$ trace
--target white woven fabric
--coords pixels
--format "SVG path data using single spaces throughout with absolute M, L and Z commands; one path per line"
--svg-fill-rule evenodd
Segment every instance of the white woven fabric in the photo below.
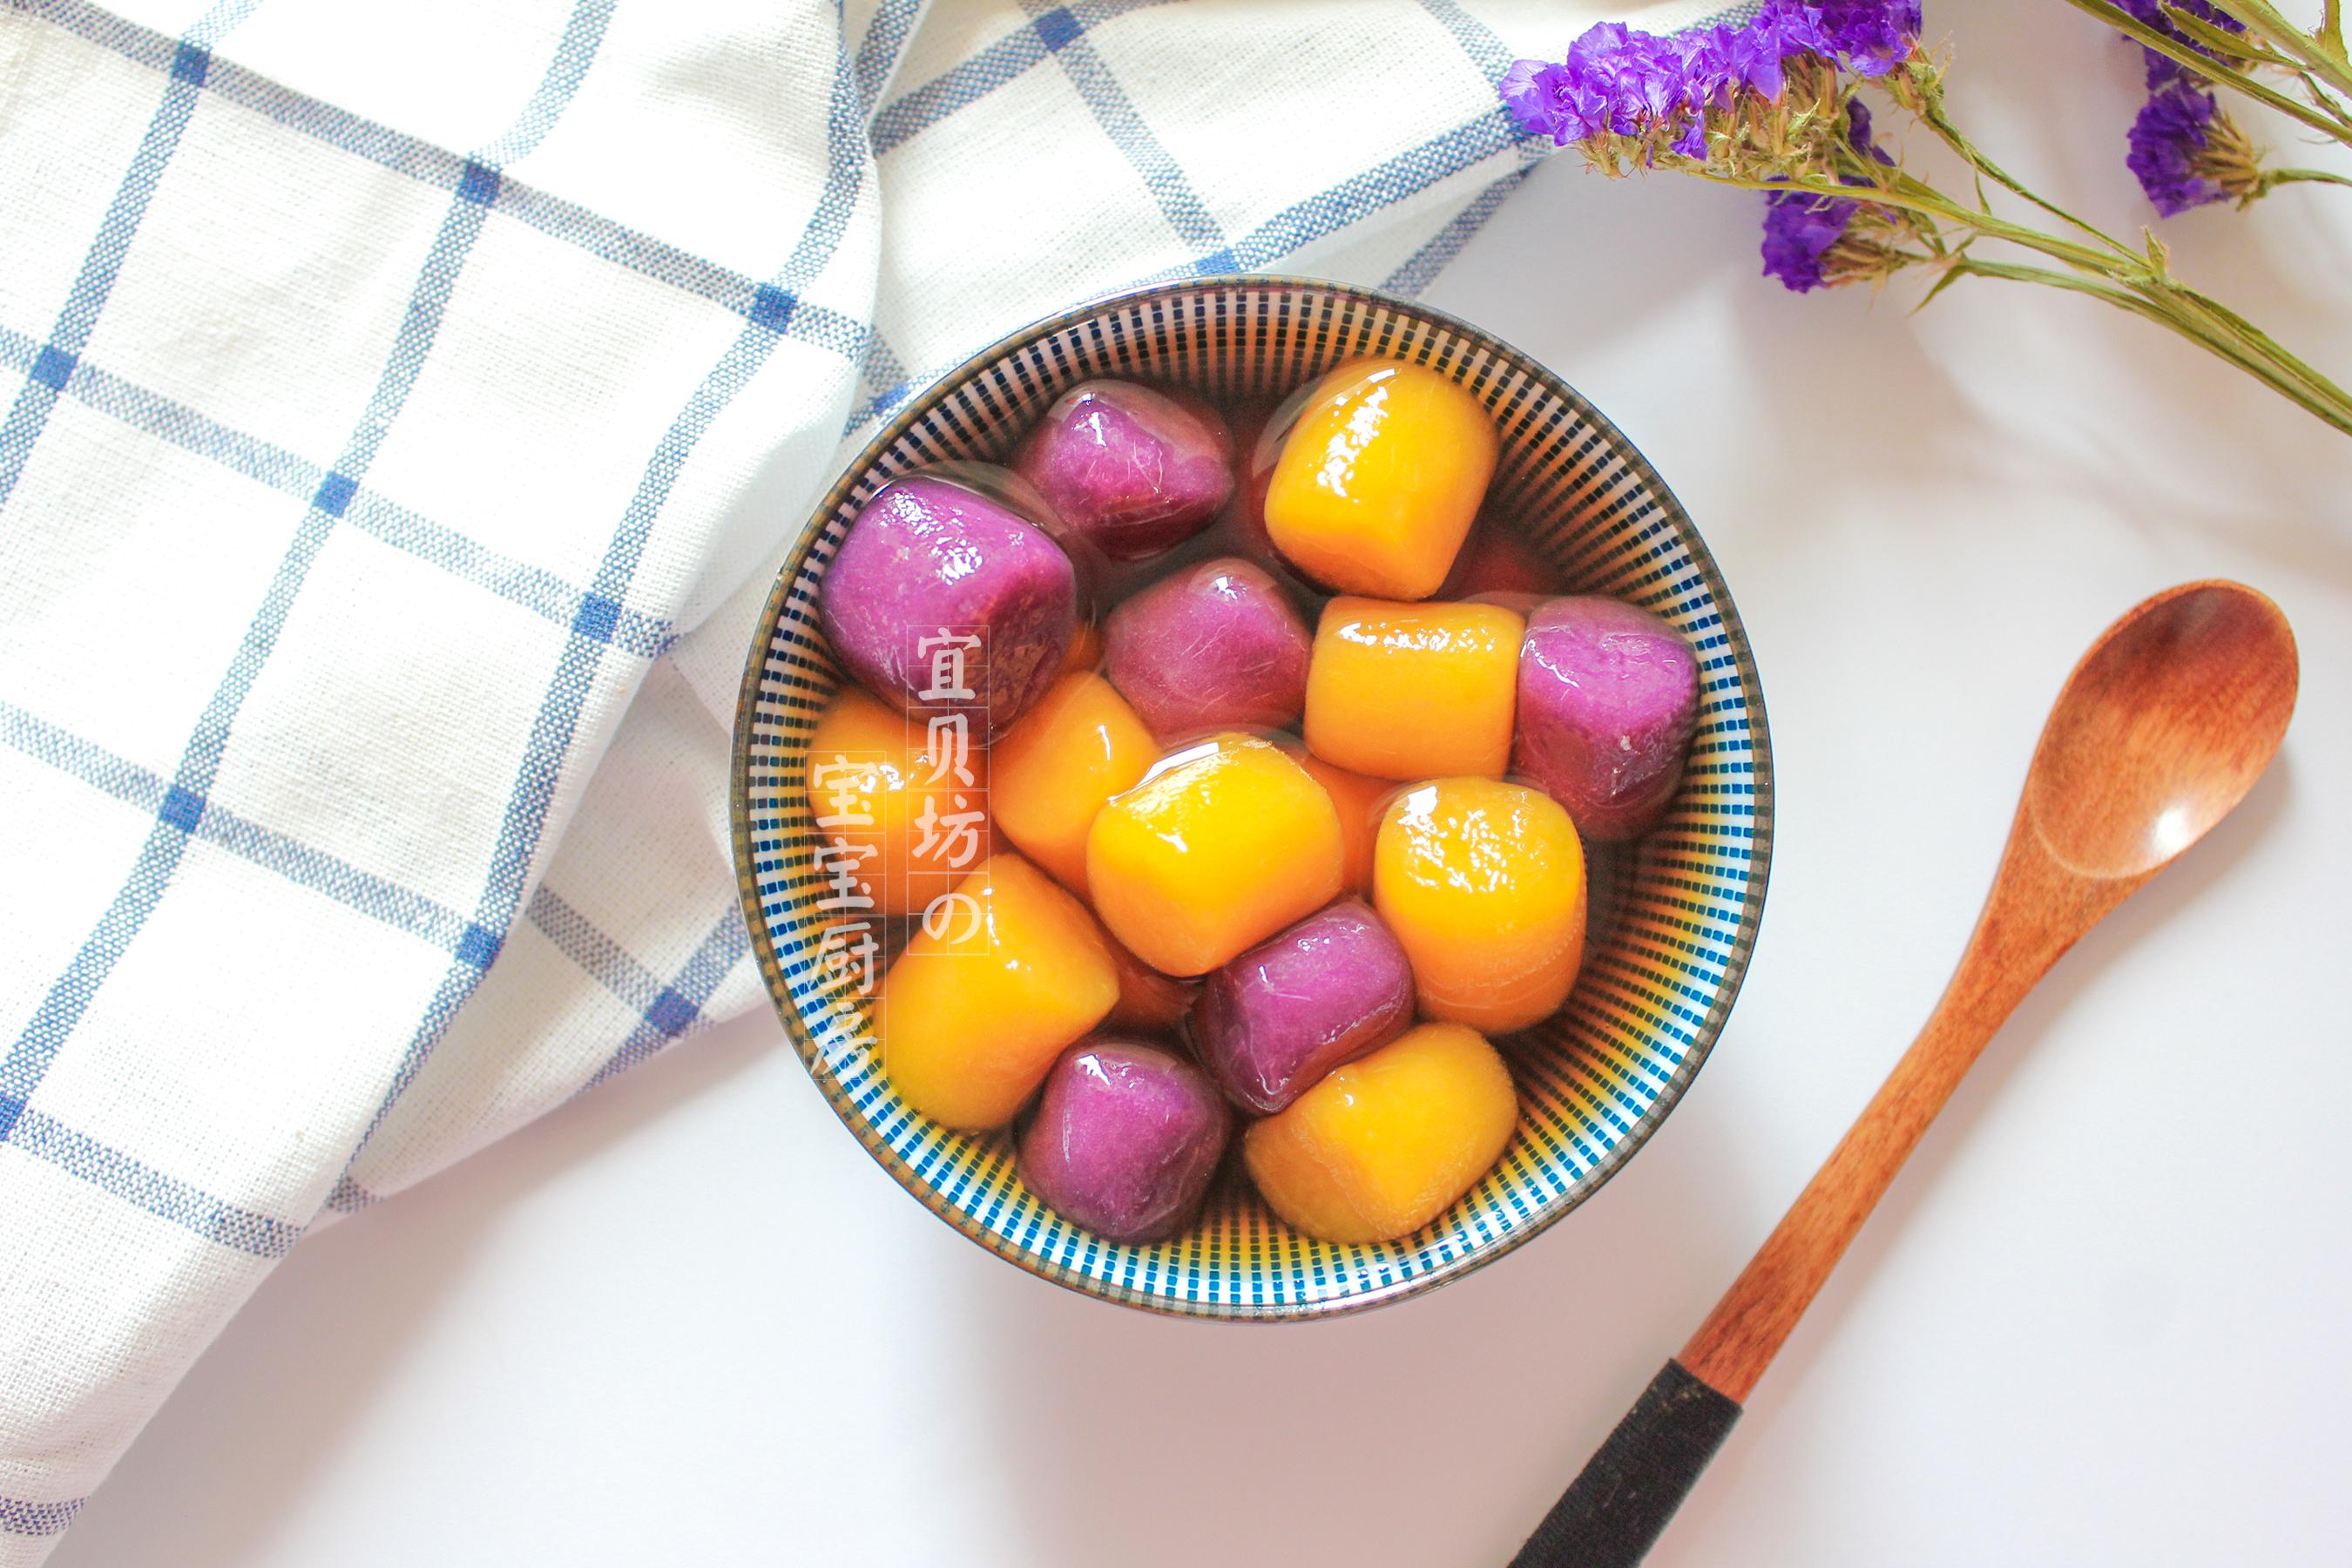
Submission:
M 736 906 L 725 807 L 727 733 L 752 616 L 790 537 L 853 445 L 915 385 L 1024 321 L 1123 285 L 1193 271 L 1292 269 L 1418 289 L 1543 150 L 1514 138 L 1489 86 L 1515 52 L 1559 53 L 1591 8 L 1551 0 L 1012 4 L 908 0 L 0 0 L 0 1567 L 37 1562 L 209 1337 L 310 1225 L 396 1191 L 708 1022 L 763 1004 Z M 1715 5 L 1609 5 L 1663 27 Z

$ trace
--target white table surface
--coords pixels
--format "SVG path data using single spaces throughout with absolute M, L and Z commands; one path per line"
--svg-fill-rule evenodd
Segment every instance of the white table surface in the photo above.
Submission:
M 2235 817 L 2071 954 L 2003 1031 L 1758 1392 L 1731 1442 L 1653 1561 L 1664 1565 L 2326 1563 L 2352 1556 L 2347 1138 L 2352 1039 L 2343 1018 L 2352 760 L 2352 445 L 2151 329 L 2074 300 L 1970 284 L 1912 318 L 1912 290 L 1793 298 L 1755 277 L 1753 204 L 1671 179 L 1607 184 L 1559 161 L 1539 173 L 1439 282 L 1432 298 L 1543 356 L 1622 422 L 1699 519 L 1738 601 L 1762 670 L 1779 773 L 1778 841 L 1767 920 L 1744 997 L 1687 1101 L 1598 1197 L 1520 1255 L 1433 1295 L 1357 1319 L 1276 1329 L 1168 1322 L 1074 1297 L 989 1258 L 908 1200 L 837 1124 L 766 1017 L 711 1033 L 406 1195 L 305 1242 L 225 1332 L 63 1542 L 56 1568 L 666 1563 L 1497 1564 L 1735 1272 L 1927 1014 L 1975 913 L 2041 717 L 2072 660 L 2115 614 L 2171 582 L 2228 574 L 2275 595 L 2302 639 L 2305 692 L 2284 755 Z M 2052 0 L 1932 7 L 1960 32 L 1959 111 L 2022 171 L 2120 225 L 2145 216 L 2118 162 L 2137 72 L 2129 58 Z M 2246 216 L 2210 210 L 2166 226 L 2180 268 L 2337 368 L 2352 368 L 2352 194 L 2299 187 Z

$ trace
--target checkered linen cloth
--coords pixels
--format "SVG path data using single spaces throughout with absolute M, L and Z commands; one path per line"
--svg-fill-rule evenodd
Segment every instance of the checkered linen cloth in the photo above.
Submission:
M 910 391 L 1005 331 L 1099 291 L 1194 272 L 1283 268 L 1420 289 L 1492 211 L 1543 149 L 1515 137 L 1489 87 L 1515 53 L 1556 52 L 1591 18 L 1590 0 L 1360 0 L 1351 4 L 653 0 L 0 0 L 0 1567 L 37 1563 L 196 1353 L 308 1227 L 401 1188 L 713 1020 L 762 1005 L 733 889 L 725 793 L 730 713 L 753 617 L 789 537 L 847 454 Z M 1614 5 L 1658 26 L 1712 6 Z

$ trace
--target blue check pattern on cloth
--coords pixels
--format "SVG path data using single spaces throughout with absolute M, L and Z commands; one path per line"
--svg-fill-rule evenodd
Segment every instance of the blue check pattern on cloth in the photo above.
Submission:
M 1541 152 L 1515 135 L 1487 86 L 1517 52 L 1556 52 L 1592 17 L 1572 3 L 1368 0 L 1344 12 L 1161 0 L 777 5 L 762 31 L 693 0 L 418 0 L 394 8 L 330 0 L 0 0 L 0 1568 L 38 1562 L 209 1335 L 311 1225 L 403 1187 L 713 1021 L 762 1004 L 732 885 L 725 795 L 728 731 L 745 646 L 772 565 L 853 444 L 919 385 L 1021 322 L 1113 288 L 1207 271 L 1292 268 L 1418 290 L 1475 232 Z M 1706 5 L 1611 6 L 1667 26 Z

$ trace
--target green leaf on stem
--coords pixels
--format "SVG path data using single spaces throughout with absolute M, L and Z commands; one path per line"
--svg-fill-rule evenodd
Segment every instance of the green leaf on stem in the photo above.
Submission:
M 1942 275 L 1924 294 L 1910 314 L 1916 315 L 1926 309 L 1935 299 L 1961 277 L 1971 271 L 1973 264 L 1963 260 L 1946 268 Z

